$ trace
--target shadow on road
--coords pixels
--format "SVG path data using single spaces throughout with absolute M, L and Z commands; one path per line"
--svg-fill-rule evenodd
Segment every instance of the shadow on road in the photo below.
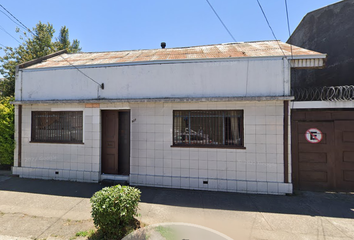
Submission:
M 289 196 L 260 195 L 222 192 L 199 191 L 176 189 L 145 187 L 137 187 L 142 191 L 141 202 L 146 203 L 185 207 L 196 208 L 202 208 L 235 211 L 264 212 L 273 213 L 303 215 L 316 216 L 321 216 L 354 219 L 354 194 L 325 193 L 305 192 L 301 192 L 295 195 Z M 93 183 L 84 183 L 63 181 L 47 180 L 25 179 L 14 177 L 7 177 L 5 181 L 0 179 L 0 191 L 10 191 L 73 197 L 89 198 L 97 191 L 108 185 Z
M 91 198 L 93 194 L 97 191 L 101 190 L 105 186 L 100 184 L 94 183 L 86 183 L 63 181 L 49 180 L 27 179 L 15 177 L 12 177 L 8 179 L 0 182 L 0 191 L 8 191 L 23 192 L 37 194 L 44 194 L 51 195 L 72 197 Z
M 300 192 L 296 195 L 288 196 L 262 195 L 236 193 L 220 192 L 196 191 L 176 189 L 165 189 L 146 187 L 139 187 L 142 192 L 142 202 L 166 205 L 187 207 L 239 211 L 260 212 L 301 215 L 333 217 L 354 219 L 354 194 L 327 193 L 307 192 Z

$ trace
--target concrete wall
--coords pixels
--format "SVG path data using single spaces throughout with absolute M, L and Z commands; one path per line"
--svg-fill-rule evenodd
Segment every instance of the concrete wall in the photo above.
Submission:
M 352 101 L 293 101 L 291 104 L 291 109 L 339 109 L 343 108 L 343 109 L 347 108 L 351 108 L 354 109 L 354 102 Z
M 218 97 L 241 96 L 278 96 L 289 95 L 289 80 L 290 76 L 288 62 L 280 58 L 250 58 L 228 61 L 202 62 L 163 64 L 139 65 L 108 67 L 83 68 L 82 71 L 95 80 L 105 84 L 105 90 L 99 89 L 98 85 L 83 75 L 78 70 L 71 68 L 64 69 L 30 70 L 21 70 L 16 80 L 16 100 L 43 100 L 62 99 L 129 98 L 152 98 L 175 97 Z
M 292 87 L 296 88 L 301 87 L 339 86 L 344 85 L 353 85 L 354 51 L 354 47 L 353 43 L 354 35 L 354 24 L 353 20 L 354 12 L 354 0 L 345 0 L 314 11 L 307 14 L 296 29 L 287 42 L 294 45 L 308 49 L 328 54 L 328 57 L 325 69 L 311 70 L 293 70 L 292 79 Z
M 137 119 L 131 123 L 131 153 L 130 165 L 131 169 L 130 184 L 178 188 L 255 193 L 283 194 L 292 192 L 292 185 L 283 183 L 284 175 L 283 168 L 283 101 L 263 101 L 259 102 L 167 103 L 122 103 L 100 104 L 100 108 L 85 108 L 85 104 L 49 105 L 23 105 L 23 112 L 22 167 L 14 167 L 14 173 L 24 177 L 96 182 L 100 179 L 100 168 L 101 164 L 100 149 L 101 110 L 108 109 L 131 109 L 131 120 Z M 173 148 L 171 148 L 172 136 L 173 110 L 187 110 L 189 109 L 208 109 L 212 110 L 223 109 L 244 110 L 244 143 L 246 149 Z M 31 127 L 31 111 L 55 111 L 60 109 L 73 110 L 83 109 L 84 115 L 84 144 L 54 144 L 30 143 Z M 16 151 L 15 156 L 15 166 L 17 166 L 17 156 Z M 202 182 L 208 180 L 208 185 Z

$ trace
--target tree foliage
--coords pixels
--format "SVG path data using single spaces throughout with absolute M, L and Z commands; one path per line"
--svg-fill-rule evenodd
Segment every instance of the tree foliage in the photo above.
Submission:
M 14 147 L 14 106 L 10 103 L 14 99 L 10 97 L 0 97 L 0 165 L 13 165 Z
M 52 53 L 60 50 L 67 49 L 69 53 L 73 53 L 81 51 L 80 42 L 76 39 L 70 42 L 69 37 L 69 29 L 65 26 L 61 27 L 58 38 L 53 41 L 55 30 L 52 24 L 48 23 L 47 24 L 39 22 L 29 33 L 24 32 L 21 38 L 24 42 L 19 46 L 15 48 L 9 47 L 4 48 L 5 53 L 4 57 L 0 57 L 0 65 L 1 63 L 0 73 L 5 77 L 5 81 L 2 82 L 0 88 L 3 92 L 3 96 L 14 96 L 15 82 L 15 76 L 16 66 L 22 63 L 45 56 Z M 20 32 L 18 28 L 16 32 Z

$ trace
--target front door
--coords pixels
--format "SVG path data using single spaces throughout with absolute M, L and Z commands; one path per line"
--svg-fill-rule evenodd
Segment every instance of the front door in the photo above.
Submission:
M 126 111 L 120 111 L 119 114 L 119 122 L 118 127 L 119 125 L 118 144 L 118 174 L 121 175 L 129 175 L 130 173 L 130 111 L 128 110 Z
M 102 111 L 102 173 L 109 174 L 118 174 L 118 143 L 119 138 L 118 137 L 119 115 L 119 111 Z
M 103 110 L 102 113 L 102 173 L 108 174 L 123 175 L 130 175 L 130 110 L 115 111 L 117 110 Z

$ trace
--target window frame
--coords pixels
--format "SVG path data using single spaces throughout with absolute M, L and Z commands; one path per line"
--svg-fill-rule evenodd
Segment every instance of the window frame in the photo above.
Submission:
M 33 143 L 46 143 L 53 144 L 51 143 L 58 144 L 84 144 L 84 116 L 83 111 L 74 110 L 76 111 L 74 111 L 66 110 L 64 111 L 31 111 L 31 138 L 30 142 Z M 69 140 L 63 139 L 65 140 L 56 139 L 52 140 L 48 140 L 48 135 L 46 132 L 46 139 L 42 138 L 36 136 L 37 132 L 36 131 L 37 126 L 34 124 L 37 124 L 38 118 L 37 120 L 35 119 L 37 114 L 41 114 L 45 115 L 56 114 L 60 115 L 64 115 L 66 113 L 73 114 L 77 113 L 77 117 L 81 117 L 81 121 L 77 122 L 79 126 L 80 128 L 81 126 L 81 136 L 80 134 L 81 139 L 77 140 Z M 69 119 L 70 119 L 70 116 L 64 116 Z M 72 125 L 68 126 L 72 128 Z M 53 131 L 59 131 L 54 129 Z M 51 130 L 47 129 L 45 129 L 49 131 Z M 65 130 L 69 130 L 67 129 L 62 129 Z M 46 119 L 47 120 L 50 118 Z
M 244 144 L 244 110 L 242 109 L 205 109 L 207 110 L 201 109 L 193 109 L 189 110 L 173 110 L 172 115 L 172 145 L 169 147 L 186 148 L 209 148 L 216 149 L 214 148 L 229 149 L 246 149 L 245 145 Z M 226 111 L 234 111 L 239 112 L 241 113 L 240 124 L 240 129 L 239 136 L 240 134 L 241 144 L 239 145 L 232 145 L 214 144 L 216 145 L 210 144 L 175 144 L 175 112 L 177 112 L 178 111 L 188 112 L 197 111 L 221 111 L 219 112 Z

